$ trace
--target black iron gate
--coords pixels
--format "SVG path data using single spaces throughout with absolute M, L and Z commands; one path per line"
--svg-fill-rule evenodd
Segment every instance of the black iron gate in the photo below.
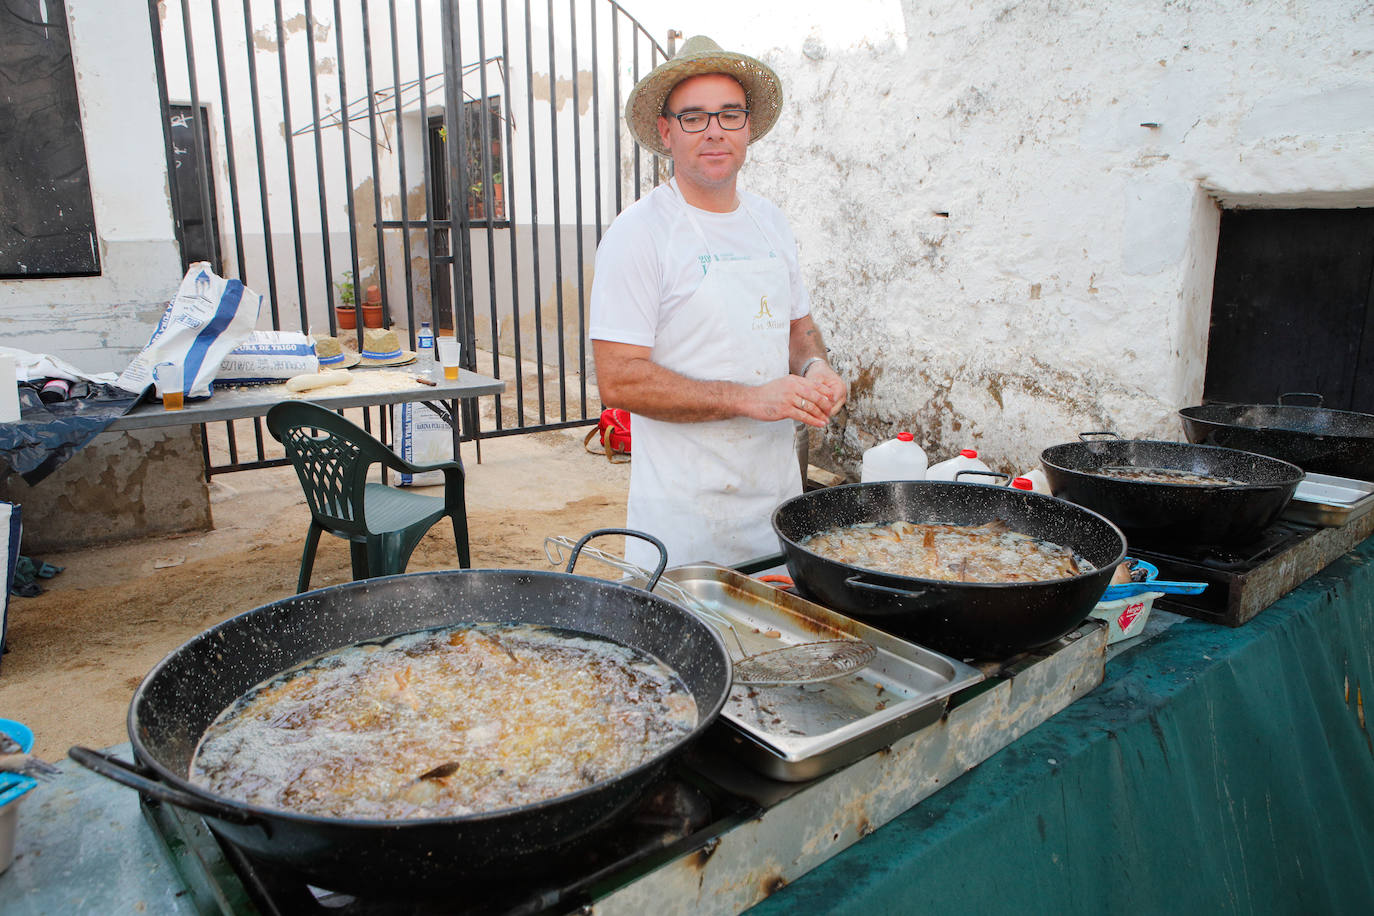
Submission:
M 356 331 L 338 332 L 337 307 L 380 298 L 385 322 L 413 349 L 421 320 L 460 339 L 465 367 L 509 382 L 488 420 L 473 401 L 464 402 L 463 440 L 595 423 L 600 405 L 588 402 L 587 286 L 596 244 L 614 215 L 657 183 L 663 163 L 638 151 L 619 118 L 628 89 L 667 53 L 616 0 L 412 0 L 332 0 L 148 0 L 170 163 L 211 172 L 177 184 L 200 195 L 199 206 L 188 206 L 184 190 L 172 200 L 179 244 L 215 252 L 224 271 L 266 297 L 272 329 L 363 336 L 360 308 Z M 229 427 L 229 463 L 210 467 L 211 473 L 274 463 L 264 455 L 262 429 L 255 426 L 256 458 L 240 458 L 233 426 Z M 219 214 L 210 240 L 202 214 Z

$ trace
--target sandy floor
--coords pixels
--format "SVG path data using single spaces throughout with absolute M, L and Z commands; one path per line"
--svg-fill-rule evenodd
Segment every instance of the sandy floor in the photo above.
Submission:
M 7 651 L 0 666 L 0 716 L 25 721 L 37 735 L 36 752 L 47 759 L 60 760 L 72 744 L 103 747 L 128 740 L 125 723 L 131 695 L 147 672 L 169 652 L 213 623 L 294 593 L 302 541 L 309 519 L 295 475 L 288 467 L 216 476 L 211 486 L 215 527 L 210 531 L 40 557 L 65 568 L 37 598 L 11 598 Z M 542 547 L 546 535 L 580 536 L 595 527 L 622 526 L 629 468 L 584 452 L 581 429 L 484 440 L 480 465 L 472 444 L 464 445 L 472 561 L 475 567 L 551 569 Z M 411 559 L 409 571 L 454 568 L 456 557 L 451 530 L 443 522 L 430 531 Z M 325 536 L 320 545 L 311 586 L 318 587 L 350 580 L 347 543 Z M 621 544 L 609 537 L 602 546 L 618 553 Z

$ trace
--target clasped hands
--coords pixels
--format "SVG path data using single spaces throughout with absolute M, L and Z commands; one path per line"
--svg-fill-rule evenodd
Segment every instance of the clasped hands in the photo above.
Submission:
M 847 394 L 845 382 L 827 365 L 818 362 L 805 377 L 790 374 L 759 387 L 756 392 L 762 412 L 759 418 L 767 420 L 794 419 L 815 427 L 824 427 L 845 403 Z

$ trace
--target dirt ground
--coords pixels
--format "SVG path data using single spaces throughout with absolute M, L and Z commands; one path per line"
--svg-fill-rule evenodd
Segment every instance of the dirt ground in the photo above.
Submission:
M 11 597 L 6 652 L 0 665 L 0 716 L 26 722 L 36 734 L 36 754 L 61 761 L 72 744 L 103 747 L 127 741 L 126 718 L 132 693 L 149 670 L 170 651 L 216 622 L 294 593 L 301 547 L 310 518 L 293 471 L 285 467 L 218 475 L 211 484 L 214 530 L 38 557 L 64 568 L 37 598 Z M 579 537 L 594 528 L 623 525 L 629 467 L 585 452 L 582 429 L 485 439 L 479 465 L 474 444 L 463 445 L 471 554 L 474 567 L 551 569 L 542 544 L 548 535 Z M 456 567 L 452 530 L 443 521 L 427 534 L 410 561 L 408 572 Z M 325 535 L 316 558 L 312 588 L 350 580 L 347 542 Z M 622 545 L 608 537 L 605 549 L 618 552 Z

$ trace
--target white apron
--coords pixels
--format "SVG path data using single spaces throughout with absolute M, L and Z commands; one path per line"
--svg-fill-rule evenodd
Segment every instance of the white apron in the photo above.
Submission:
M 771 513 L 781 502 L 802 492 L 792 420 L 766 422 L 745 418 L 689 423 L 660 421 L 635 414 L 632 420 L 633 447 L 626 527 L 651 533 L 667 545 L 670 566 L 703 561 L 730 564 L 780 550 L 771 525 Z M 712 261 L 699 288 L 658 333 L 651 355 L 654 362 L 692 379 L 730 381 L 755 387 L 789 373 L 791 292 L 786 260 L 778 255 L 748 260 Z M 626 538 L 626 558 L 651 570 L 659 560 L 656 548 L 637 538 Z M 704 232 L 689 205 L 686 216 L 710 252 Z M 755 217 L 745 209 L 771 248 L 775 249 Z

